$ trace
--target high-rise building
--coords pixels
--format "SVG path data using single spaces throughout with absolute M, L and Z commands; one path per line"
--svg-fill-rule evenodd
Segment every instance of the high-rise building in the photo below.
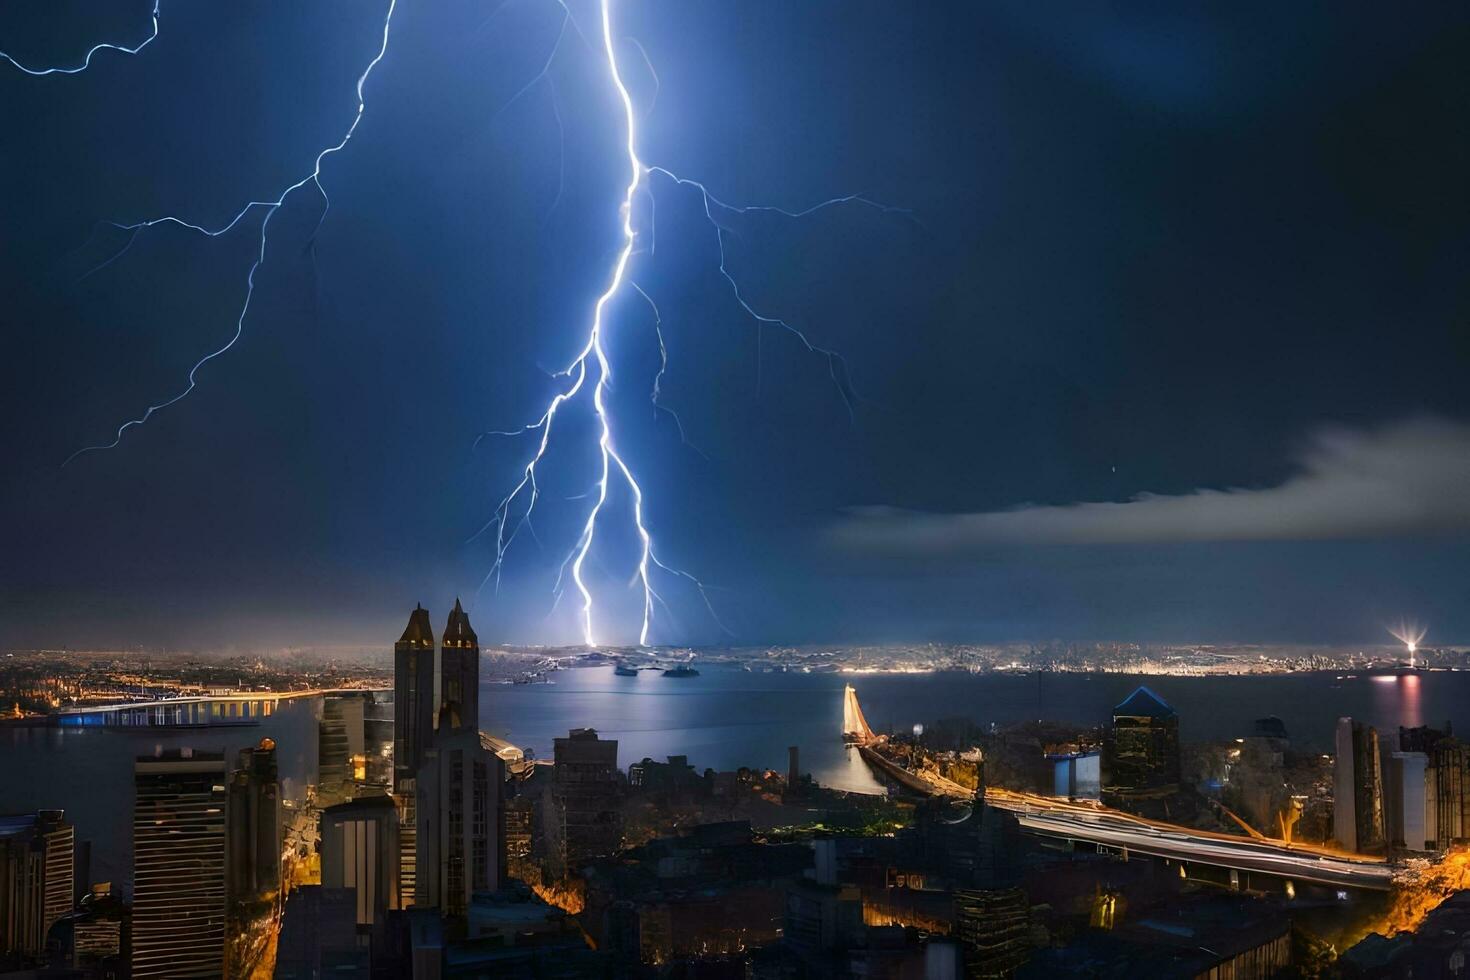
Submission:
M 1452 736 L 1450 728 L 1447 723 L 1444 732 L 1427 727 L 1400 728 L 1399 739 L 1401 752 L 1422 752 L 1426 757 L 1426 792 L 1425 837 L 1440 850 L 1470 838 L 1470 747 Z
M 419 604 L 412 613 L 404 632 L 394 647 L 395 670 L 393 756 L 393 796 L 398 809 L 400 855 L 399 866 L 399 899 L 405 908 L 416 902 L 417 856 L 416 778 L 432 736 L 438 700 L 435 644 L 428 611 Z
M 394 648 L 395 673 L 394 702 L 394 792 L 409 791 L 432 737 L 437 706 L 434 638 L 427 610 L 418 605 L 411 614 L 407 627 Z
M 1147 686 L 1140 686 L 1126 699 L 1114 708 L 1105 748 L 1105 788 L 1111 792 L 1126 795 L 1149 795 L 1171 792 L 1177 789 L 1180 781 L 1181 763 L 1177 713 Z
M 74 970 L 92 969 L 88 976 L 108 977 L 120 975 L 126 964 L 124 960 L 129 944 L 130 909 L 118 896 L 112 893 L 110 885 L 104 884 L 93 888 L 79 901 L 77 910 L 63 918 L 63 930 L 57 950 L 66 966 Z
M 400 852 L 398 816 L 393 800 L 385 796 L 360 798 L 325 809 L 320 814 L 321 866 L 321 885 L 327 889 L 353 889 L 355 893 L 355 921 L 360 931 L 368 932 L 381 914 L 401 907 L 398 894 Z
M 38 957 L 44 952 L 47 934 L 53 924 L 73 909 L 74 832 L 61 810 L 43 810 L 35 813 L 0 818 L 0 956 Z
M 265 737 L 257 746 L 241 750 L 238 756 L 238 768 L 232 773 L 229 785 L 228 822 L 228 889 L 232 901 L 248 902 L 280 890 L 283 831 L 275 742 Z
M 148 977 L 187 978 L 219 978 L 223 973 L 226 920 L 226 771 L 223 753 L 196 753 L 184 748 L 137 759 L 135 769 L 133 926 L 132 931 L 132 976 L 137 980 Z
M 954 894 L 955 918 L 955 933 L 962 943 L 966 978 L 1003 978 L 1013 976 L 1016 970 L 1027 961 L 1030 948 L 1030 907 L 1025 893 L 1019 888 L 988 890 L 956 890 Z
M 343 695 L 329 695 L 323 698 L 323 715 L 319 726 L 318 781 L 317 798 L 321 805 L 328 806 L 351 799 L 355 794 L 361 778 L 365 776 L 365 717 L 366 699 L 364 695 L 354 693 Z
M 452 732 L 477 731 L 479 716 L 479 649 L 477 637 L 458 599 L 449 615 L 441 643 L 440 665 L 441 673 L 441 698 L 438 710 L 439 726 L 441 732 L 446 723 Z
M 478 733 L 479 697 L 479 641 L 461 604 L 457 599 L 447 621 L 437 658 L 428 613 L 420 606 L 413 611 L 404 634 L 395 646 L 394 798 L 398 807 L 400 855 L 399 866 L 399 900 L 402 906 L 438 906 L 449 912 L 465 909 L 473 889 L 498 887 L 503 870 L 503 832 L 499 804 L 503 764 Z
M 1426 753 L 1395 751 L 1387 753 L 1385 764 L 1384 795 L 1385 834 L 1387 844 L 1392 848 L 1413 851 L 1424 851 L 1428 840 L 1432 840 L 1427 833 L 1427 759 Z
M 545 843 L 547 864 L 554 875 L 563 876 L 587 860 L 616 853 L 622 847 L 621 784 L 617 763 L 618 741 L 600 739 L 594 729 L 573 729 L 567 737 L 554 739 L 553 778 L 546 791 L 542 809 L 542 832 Z
M 482 742 L 479 732 L 450 730 L 449 709 L 417 778 L 416 807 L 417 811 L 416 906 L 435 906 L 448 915 L 464 915 L 474 892 L 494 890 L 500 885 L 504 850 L 500 798 L 504 776 L 502 760 Z
M 285 907 L 280 930 L 274 976 L 275 980 L 318 980 L 325 977 L 364 977 L 372 975 L 372 952 L 370 944 L 358 931 L 355 921 L 356 897 L 353 890 L 309 885 L 293 889 Z
M 1344 849 L 1355 852 L 1370 853 L 1381 850 L 1386 843 L 1382 771 L 1379 741 L 1376 730 L 1344 716 L 1337 721 L 1334 779 L 1334 837 Z

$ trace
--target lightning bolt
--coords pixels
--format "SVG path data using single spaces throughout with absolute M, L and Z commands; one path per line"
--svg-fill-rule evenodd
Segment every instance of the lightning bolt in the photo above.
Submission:
M 498 587 L 508 551 L 522 529 L 535 533 L 530 521 L 542 494 L 537 472 L 550 446 L 554 423 L 561 408 L 589 390 L 598 432 L 599 463 L 593 488 L 585 495 L 593 500 L 574 544 L 561 563 L 552 593 L 559 600 L 569 579 L 581 599 L 580 619 L 584 643 L 595 646 L 594 596 L 584 574 L 613 481 L 619 481 L 631 496 L 632 526 L 640 543 L 634 580 L 643 593 L 639 644 L 648 645 L 656 607 L 669 608 L 654 585 L 655 572 L 690 583 L 698 591 L 712 619 L 724 629 L 702 581 L 658 557 L 645 517 L 645 493 L 633 469 L 616 444 L 613 419 L 607 402 L 612 374 L 607 351 L 606 309 L 626 284 L 644 299 L 652 312 L 660 362 L 649 396 L 654 409 L 674 419 L 682 441 L 688 445 L 682 420 L 661 401 L 661 385 L 669 364 L 660 314 L 653 297 L 627 274 L 640 239 L 633 211 L 641 193 L 649 201 L 648 250 L 652 255 L 656 244 L 656 203 L 651 180 L 656 176 L 697 194 L 718 246 L 718 269 L 739 308 L 756 323 L 758 344 L 764 327 L 773 327 L 791 334 L 810 353 L 822 357 L 851 417 L 855 396 L 845 359 L 837 351 L 815 344 L 799 326 L 758 309 L 747 297 L 728 265 L 726 248 L 730 217 L 759 212 L 797 220 L 834 206 L 859 205 L 912 218 L 911 213 L 856 194 L 835 197 L 800 210 L 732 204 L 718 197 L 703 183 L 640 160 L 634 104 L 620 70 L 613 33 L 610 0 L 599 0 L 602 48 L 608 74 L 622 108 L 629 178 L 619 205 L 622 241 L 604 288 L 593 305 L 586 339 L 577 354 L 554 377 L 565 381 L 536 420 L 516 430 L 485 433 L 480 437 L 536 434 L 536 445 L 518 480 L 474 538 L 495 527 L 495 558 L 482 586 L 493 579 Z M 254 294 L 257 273 L 266 260 L 271 221 L 294 193 L 311 184 L 322 199 L 318 230 L 332 204 L 321 181 L 324 161 L 347 147 L 365 113 L 364 89 L 372 73 L 386 56 L 397 0 L 388 0 L 379 48 L 356 81 L 357 108 L 341 139 L 317 152 L 310 171 L 269 200 L 250 200 L 218 228 L 172 214 L 130 223 L 106 222 L 128 236 L 121 249 L 86 274 L 92 275 L 122 258 L 144 230 L 169 224 L 209 238 L 222 237 L 259 213 L 258 246 L 245 278 L 244 296 L 229 340 L 194 363 L 183 389 L 119 425 L 110 442 L 82 447 L 65 460 L 63 467 L 85 454 L 118 447 L 128 429 L 146 424 L 155 414 L 183 400 L 195 389 L 201 368 L 230 351 L 242 337 Z M 28 75 L 73 74 L 86 70 L 97 53 L 106 50 L 135 55 L 158 37 L 159 3 L 154 0 L 151 35 L 132 48 L 105 42 L 90 49 L 79 66 L 30 68 L 4 52 L 0 56 Z M 560 131 L 561 117 L 550 69 L 570 26 L 586 42 L 565 0 L 554 0 L 564 15 L 548 58 L 540 71 L 501 108 L 501 113 L 543 80 L 550 86 L 551 104 Z M 641 44 L 629 38 L 657 87 L 660 81 Z
M 174 396 L 149 405 L 140 417 L 125 421 L 119 426 L 110 442 L 82 447 L 71 454 L 62 464 L 63 468 L 84 454 L 116 448 L 128 429 L 145 424 L 157 413 L 181 401 L 196 388 L 198 373 L 203 366 L 227 353 L 241 338 L 254 294 L 256 274 L 265 261 L 271 221 L 293 193 L 311 184 L 322 197 L 322 206 L 316 228 L 320 228 L 330 207 L 330 199 L 321 181 L 324 160 L 346 148 L 357 129 L 365 112 L 364 88 L 372 73 L 386 55 L 397 0 L 389 0 L 383 23 L 380 47 L 356 81 L 357 108 L 340 141 L 322 149 L 315 155 L 311 172 L 284 188 L 274 199 L 249 201 L 223 226 L 211 228 L 200 223 L 171 215 L 130 223 L 105 222 L 113 227 L 129 233 L 128 241 L 119 252 L 91 271 L 89 275 L 114 262 L 129 249 L 140 232 L 161 225 L 173 225 L 214 239 L 229 233 L 253 213 L 263 212 L 255 256 L 246 276 L 245 294 L 235 322 L 235 330 L 224 344 L 196 361 L 188 373 L 186 386 Z M 157 10 L 155 5 L 155 34 Z
M 136 55 L 156 39 L 159 33 L 159 8 L 161 0 L 155 0 L 151 13 L 151 34 L 137 45 L 131 47 L 110 43 L 102 43 L 95 45 L 86 52 L 82 62 L 77 66 L 35 68 L 29 67 L 8 53 L 0 51 L 0 58 L 26 74 L 34 76 L 45 76 L 55 74 L 78 74 L 88 69 L 95 55 L 103 51 L 114 51 L 127 55 Z
M 659 560 L 644 516 L 645 493 L 629 463 L 615 445 L 613 420 L 605 400 L 612 374 L 606 348 L 606 309 L 625 284 L 637 292 L 652 309 L 661 362 L 650 395 L 655 408 L 672 415 L 684 440 L 683 422 L 659 401 L 660 385 L 669 364 L 658 307 L 650 295 L 627 275 L 640 235 L 633 223 L 634 204 L 640 193 L 647 194 L 653 214 L 652 176 L 657 175 L 700 194 L 704 215 L 715 232 L 719 253 L 719 273 L 728 284 L 739 307 L 761 327 L 772 326 L 790 333 L 811 353 L 824 357 L 851 417 L 854 398 L 844 358 L 836 351 L 814 344 L 803 331 L 783 318 L 759 312 L 744 294 L 728 266 L 725 247 L 728 228 L 721 219 L 733 215 L 763 212 L 798 219 L 838 205 L 858 204 L 889 213 L 910 214 L 904 209 L 890 207 L 856 194 L 833 198 L 796 212 L 771 206 L 736 206 L 717 198 L 702 182 L 680 176 L 665 168 L 645 164 L 638 154 L 636 115 L 632 98 L 621 74 L 612 29 L 611 0 L 599 0 L 602 46 L 610 79 L 622 108 L 629 179 L 619 206 L 622 240 L 605 287 L 594 303 L 586 340 L 578 353 L 555 377 L 567 379 L 565 387 L 556 393 L 536 420 L 518 430 L 489 432 L 480 437 L 537 434 L 537 445 L 514 486 L 495 508 L 490 519 L 471 540 L 495 527 L 495 558 L 482 586 L 493 579 L 498 587 L 508 550 L 522 528 L 527 528 L 542 493 L 537 471 L 549 448 L 554 423 L 561 408 L 591 385 L 593 413 L 597 421 L 599 461 L 592 502 L 575 544 L 560 566 L 553 592 L 559 599 L 567 573 L 581 598 L 580 618 L 584 644 L 595 647 L 594 597 L 583 575 L 613 479 L 620 480 L 632 497 L 632 521 L 640 549 L 635 578 L 642 590 L 642 619 L 638 643 L 648 645 L 656 604 L 668 608 L 654 586 L 653 569 L 686 580 L 696 588 L 715 622 L 722 627 L 704 584 L 693 575 Z M 512 102 L 547 75 L 568 23 L 576 24 L 563 2 L 565 16 L 553 50 L 541 72 L 517 93 Z M 657 76 L 643 46 L 630 39 L 656 82 Z M 655 220 L 650 220 L 648 250 L 652 254 L 656 241 Z

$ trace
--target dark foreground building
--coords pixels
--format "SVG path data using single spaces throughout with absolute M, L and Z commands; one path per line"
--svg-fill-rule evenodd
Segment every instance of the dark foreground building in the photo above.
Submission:
M 1147 686 L 1141 686 L 1114 708 L 1105 746 L 1105 790 L 1120 797 L 1166 795 L 1180 788 L 1181 761 L 1177 713 Z
M 0 818 L 0 961 L 34 959 L 43 954 L 47 934 L 53 924 L 71 910 L 74 884 L 74 832 L 61 810 L 43 810 L 35 813 Z
M 226 768 L 222 753 L 196 753 L 183 749 L 137 759 L 135 767 L 136 801 L 134 812 L 134 876 L 132 934 L 132 975 L 137 980 L 148 977 L 187 978 L 218 978 L 223 974 L 226 921 Z

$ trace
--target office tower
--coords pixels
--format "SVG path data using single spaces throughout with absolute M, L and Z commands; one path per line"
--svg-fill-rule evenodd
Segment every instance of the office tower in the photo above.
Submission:
M 382 790 L 392 791 L 393 781 L 393 752 L 395 703 L 391 692 L 375 691 L 363 693 L 364 715 L 364 762 L 358 792 L 366 787 L 375 791 Z
M 359 694 L 324 696 L 322 719 L 319 726 L 319 774 L 317 796 L 320 805 L 328 806 L 350 799 L 355 795 L 360 779 L 365 776 L 365 697 Z
M 397 810 L 391 797 L 379 796 L 360 798 L 325 809 L 320 815 L 321 865 L 321 885 L 327 889 L 351 889 L 355 891 L 354 919 L 360 931 L 367 932 L 383 912 L 401 908 L 398 895 L 400 848 Z
M 1334 837 L 1343 848 L 1349 851 L 1369 853 L 1382 849 L 1385 843 L 1382 773 L 1379 744 L 1376 730 L 1344 716 L 1337 721 L 1334 779 Z
M 1383 785 L 1386 842 L 1393 848 L 1414 851 L 1426 850 L 1427 834 L 1427 786 L 1426 775 L 1428 758 L 1425 753 L 1396 751 L 1387 753 Z
M 228 888 L 230 899 L 235 902 L 249 902 L 278 891 L 281 886 L 281 860 L 283 833 L 276 749 L 273 739 L 265 738 L 256 746 L 239 751 L 237 767 L 230 777 L 227 819 L 228 835 Z
M 1428 841 L 1441 850 L 1470 837 L 1470 748 L 1451 735 L 1450 728 L 1447 723 L 1443 732 L 1429 727 L 1400 728 L 1400 751 L 1425 753 L 1426 759 L 1426 799 L 1425 834 Z
M 543 808 L 545 818 L 543 831 L 549 852 L 546 858 L 554 875 L 564 876 L 586 860 L 616 853 L 622 846 L 621 786 L 617 764 L 617 740 L 601 740 L 593 729 L 573 729 L 567 738 L 555 738 L 553 776 Z
M 318 885 L 308 885 L 293 890 L 286 904 L 280 931 L 273 980 L 320 980 L 327 977 L 370 977 L 372 968 L 372 949 L 359 933 L 355 921 L 356 896 L 353 889 L 336 889 Z
M 954 897 L 955 934 L 962 944 L 966 978 L 1010 977 L 1029 958 L 1030 907 L 1024 892 L 1018 888 L 994 890 L 955 890 Z
M 428 612 L 418 605 L 411 615 L 405 631 L 394 647 L 395 674 L 394 699 L 394 792 L 412 791 L 412 783 L 423 760 L 423 754 L 431 741 L 437 703 L 435 692 L 435 656 L 434 641 Z
M 394 649 L 395 671 L 393 753 L 393 792 L 398 811 L 400 854 L 399 900 L 405 908 L 416 901 L 417 859 L 416 777 L 432 737 L 437 702 L 436 681 L 436 654 L 429 614 L 420 604 L 412 613 L 405 630 Z
M 782 917 L 782 934 L 785 945 L 807 962 L 817 963 L 830 959 L 833 954 L 857 943 L 863 934 L 863 905 L 861 889 L 852 885 L 826 885 L 802 879 L 795 879 L 784 888 L 784 913 Z M 646 949 L 651 937 L 641 937 Z
M 1106 743 L 1105 787 L 1111 792 L 1126 795 L 1163 795 L 1178 789 L 1181 767 L 1177 713 L 1147 687 L 1141 686 L 1114 709 Z
M 458 599 L 449 615 L 441 642 L 440 669 L 441 700 L 439 707 L 439 728 L 441 735 L 446 724 L 451 732 L 477 732 L 479 716 L 479 652 L 478 639 Z
M 505 877 L 515 878 L 525 882 L 538 882 L 540 871 L 533 857 L 535 809 L 535 799 L 524 791 L 516 792 L 517 780 L 513 779 L 501 786 L 506 792 L 516 794 L 502 800 L 501 815 L 504 834 Z
M 44 952 L 47 934 L 53 924 L 72 910 L 74 867 L 74 832 L 61 810 L 43 810 L 36 813 L 0 818 L 0 956 L 38 957 Z
M 132 975 L 135 980 L 150 977 L 185 978 L 219 978 L 224 968 L 226 896 L 226 772 L 222 753 L 196 753 L 184 748 L 137 759 L 135 769 L 133 929 L 132 934 Z
M 417 776 L 416 906 L 435 906 L 448 915 L 464 915 L 473 892 L 493 890 L 500 886 L 504 849 L 500 805 L 504 762 L 483 743 L 477 731 L 451 731 L 450 710 L 446 707 L 440 730 Z
M 78 903 L 78 909 L 66 918 L 71 931 L 70 942 L 62 949 L 67 967 L 74 969 L 102 966 L 95 975 L 108 976 L 117 975 L 117 971 L 105 969 L 108 965 L 125 966 L 122 960 L 128 948 L 130 913 L 128 906 L 111 891 L 110 885 L 99 885 L 89 891 Z

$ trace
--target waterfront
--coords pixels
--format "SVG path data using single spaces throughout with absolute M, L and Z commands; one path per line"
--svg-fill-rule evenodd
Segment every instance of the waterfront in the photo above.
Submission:
M 644 670 L 635 677 L 616 677 L 610 665 L 552 672 L 553 684 L 482 684 L 481 728 L 550 759 L 553 739 L 576 727 L 590 727 L 619 742 L 618 765 L 683 753 L 697 768 L 786 767 L 788 745 L 799 746 L 802 770 L 826 786 L 858 792 L 881 791 L 863 762 L 840 741 L 843 685 L 857 686 L 869 722 L 880 731 L 953 717 L 1004 724 L 1040 718 L 1084 725 L 1103 725 L 1111 708 L 1139 684 L 1147 684 L 1178 710 L 1184 740 L 1229 739 L 1248 733 L 1253 719 L 1273 714 L 1286 719 L 1294 745 L 1311 751 L 1331 752 L 1335 718 L 1346 713 L 1390 732 L 1399 725 L 1470 726 L 1470 671 L 1343 677 L 1322 673 L 1232 677 L 1161 677 L 1114 674 L 932 673 L 915 674 L 761 673 L 707 666 L 696 676 L 675 678 Z M 132 762 L 159 747 L 234 752 L 269 735 L 278 743 L 284 797 L 299 798 L 315 776 L 320 698 L 288 702 L 258 726 L 125 730 L 15 726 L 4 730 L 0 770 L 7 812 L 63 807 L 77 827 L 78 839 L 93 841 L 93 879 L 127 882 L 131 875 Z
M 616 677 L 610 666 L 556 671 L 551 684 L 487 685 L 482 691 L 481 726 L 549 759 L 553 738 L 573 727 L 591 727 L 619 742 L 619 765 L 683 753 L 699 768 L 767 767 L 785 771 L 787 746 L 799 745 L 803 769 L 823 784 L 856 791 L 878 790 L 862 763 L 841 745 L 842 689 L 849 682 L 857 688 L 870 723 L 879 731 L 908 729 L 914 723 L 962 716 L 983 724 L 1045 719 L 1083 725 L 1104 725 L 1111 709 L 1139 684 L 1146 684 L 1177 709 L 1185 741 L 1227 739 L 1249 734 L 1253 720 L 1273 714 L 1285 719 L 1294 745 L 1311 751 L 1332 752 L 1335 719 L 1347 714 L 1387 731 L 1403 726 L 1452 723 L 1457 732 L 1470 727 L 1470 672 L 1362 675 L 1307 673 L 1260 676 L 1177 677 L 1060 673 L 759 673 L 705 666 L 697 677 L 666 678 L 647 670 L 634 677 Z
M 76 840 L 92 842 L 91 879 L 111 882 L 130 893 L 132 873 L 132 820 L 135 758 L 186 747 L 198 752 L 224 752 L 227 766 L 234 768 L 236 753 L 266 737 L 275 739 L 283 799 L 303 799 L 307 784 L 316 780 L 321 699 L 316 697 L 283 701 L 274 713 L 253 725 L 176 728 L 103 728 L 17 725 L 0 731 L 0 783 L 3 787 L 3 814 L 47 808 L 62 808 L 76 829 Z

